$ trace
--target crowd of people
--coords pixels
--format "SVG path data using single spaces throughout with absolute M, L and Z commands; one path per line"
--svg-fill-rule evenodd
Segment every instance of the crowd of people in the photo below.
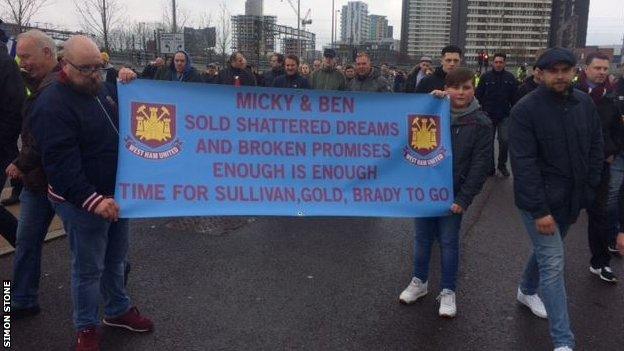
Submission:
M 8 179 L 21 185 L 19 221 L 0 206 L 0 232 L 15 248 L 11 316 L 19 319 L 39 314 L 38 293 L 43 240 L 54 215 L 60 216 L 70 242 L 73 319 L 77 332 L 76 350 L 99 350 L 99 324 L 141 332 L 152 331 L 153 323 L 133 306 L 125 288 L 130 267 L 127 257 L 129 243 L 128 220 L 120 218 L 120 208 L 114 200 L 119 134 L 116 84 L 130 84 L 137 78 L 158 80 L 244 86 L 388 93 L 423 93 L 450 100 L 453 162 L 454 203 L 446 216 L 415 219 L 414 270 L 412 279 L 398 299 L 408 305 L 427 294 L 431 247 L 437 239 L 442 253 L 439 315 L 453 318 L 457 312 L 456 292 L 459 263 L 459 234 L 462 216 L 481 190 L 488 176 L 514 177 L 515 200 L 533 248 L 517 292 L 517 299 L 537 316 L 549 319 L 551 336 L 556 350 L 572 350 L 575 344 L 569 321 L 564 280 L 563 239 L 583 208 L 589 215 L 588 237 L 591 256 L 588 269 L 604 282 L 615 283 L 618 279 L 610 267 L 611 256 L 624 253 L 624 156 L 624 78 L 614 83 L 609 78 L 609 57 L 597 52 L 587 56 L 577 80 L 577 59 L 569 49 L 548 48 L 535 62 L 532 75 L 520 81 L 506 69 L 506 54 L 496 53 L 490 70 L 476 79 L 473 71 L 462 66 L 462 49 L 451 45 L 442 49 L 437 68 L 430 57 L 423 57 L 407 76 L 383 64 L 377 69 L 368 54 L 359 52 L 353 65 L 337 66 L 335 50 L 325 49 L 322 59 L 307 65 L 295 55 L 272 54 L 269 70 L 259 75 L 240 52 L 233 53 L 223 69 L 212 63 L 202 72 L 193 67 L 191 55 L 180 50 L 168 61 L 158 57 L 139 74 L 127 68 L 114 69 L 90 37 L 74 36 L 64 43 L 60 54 L 53 39 L 36 29 L 18 35 L 16 52 L 19 63 L 0 49 L 0 116 L 2 184 Z M 99 305 L 104 304 L 104 316 L 100 324 Z M 498 157 L 495 161 L 494 140 L 498 140 Z M 507 167 L 509 153 L 512 171 Z

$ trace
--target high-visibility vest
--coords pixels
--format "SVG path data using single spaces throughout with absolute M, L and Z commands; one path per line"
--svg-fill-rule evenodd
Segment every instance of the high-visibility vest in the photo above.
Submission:
M 29 87 L 25 87 L 26 93 L 28 98 L 31 94 L 31 91 L 27 88 Z M 20 60 L 18 56 L 16 54 L 15 59 L 15 60 L 19 67 Z

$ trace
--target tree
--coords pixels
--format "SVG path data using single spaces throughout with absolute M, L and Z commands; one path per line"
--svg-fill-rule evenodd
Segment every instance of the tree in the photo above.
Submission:
M 118 26 L 121 20 L 122 7 L 117 0 L 74 0 L 77 14 L 80 16 L 82 24 L 84 30 L 96 36 L 102 40 L 104 45 L 104 50 L 108 52 L 110 50 L 109 35 L 113 29 Z
M 226 51 L 230 48 L 231 38 L 231 16 L 224 1 L 219 6 L 219 10 L 217 24 L 217 33 L 216 44 L 218 52 L 224 59 L 225 64 Z
M 34 15 L 45 5 L 50 1 L 48 0 L 0 0 L 0 2 L 7 13 L 9 17 L 17 26 L 19 32 L 22 32 L 23 27 L 29 23 Z
M 162 21 L 165 26 L 166 30 L 172 33 L 177 32 L 183 32 L 183 28 L 189 23 L 190 17 L 190 11 L 186 8 L 182 7 L 177 1 L 176 4 L 176 28 L 174 31 L 173 24 L 173 19 L 171 2 L 168 0 L 163 0 L 162 5 L 163 14 L 162 15 Z

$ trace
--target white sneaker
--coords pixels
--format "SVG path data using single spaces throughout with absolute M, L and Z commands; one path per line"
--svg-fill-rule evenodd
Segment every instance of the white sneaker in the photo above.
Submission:
M 526 295 L 521 292 L 520 288 L 518 288 L 517 297 L 518 302 L 522 303 L 530 309 L 532 313 L 541 318 L 547 318 L 547 313 L 544 305 L 540 298 L 537 294 L 530 295 Z
M 553 350 L 555 351 L 573 351 L 573 349 L 567 346 L 561 346 L 563 347 L 558 347 Z
M 428 292 L 428 286 L 427 282 L 423 283 L 419 278 L 414 277 L 410 283 L 400 295 L 399 302 L 403 304 L 412 304 L 421 297 L 425 296 Z
M 447 289 L 443 289 L 437 299 L 440 301 L 439 316 L 444 317 L 451 318 L 455 317 L 457 311 L 456 306 L 456 297 L 455 293 L 451 290 Z

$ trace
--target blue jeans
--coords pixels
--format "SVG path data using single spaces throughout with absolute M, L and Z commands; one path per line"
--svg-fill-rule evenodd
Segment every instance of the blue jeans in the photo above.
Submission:
M 459 233 L 462 216 L 453 214 L 448 216 L 424 218 L 415 218 L 414 264 L 414 276 L 424 282 L 428 280 L 429 265 L 431 253 L 431 247 L 436 239 L 439 241 L 441 250 L 442 277 L 441 282 L 441 289 L 456 290 L 456 285 L 459 260 Z
M 109 222 L 69 203 L 54 203 L 54 208 L 63 221 L 64 227 L 69 236 L 71 255 L 71 287 L 74 311 L 73 316 L 75 326 L 78 331 L 84 330 L 88 327 L 99 325 L 99 303 L 101 294 L 105 307 L 104 312 L 107 317 L 117 317 L 128 311 L 130 307 L 130 300 L 126 293 L 124 285 L 124 275 L 125 263 L 128 250 L 128 221 L 122 219 L 114 223 Z
M 38 305 L 38 295 L 41 266 L 41 255 L 43 243 L 54 214 L 54 210 L 45 193 L 37 193 L 24 188 L 20 195 L 20 213 L 17 230 L 16 248 L 14 260 L 13 281 L 13 295 L 12 302 L 15 308 L 30 308 Z
M 609 168 L 609 187 L 607 199 L 607 207 L 609 227 L 608 240 L 609 245 L 615 246 L 616 237 L 620 229 L 619 226 L 619 207 L 618 203 L 620 196 L 620 191 L 624 178 L 624 154 L 620 154 L 615 157 L 614 161 Z
M 565 346 L 574 347 L 574 336 L 571 330 L 567 304 L 567 298 L 564 279 L 564 246 L 563 241 L 570 226 L 558 224 L 556 233 L 552 235 L 542 235 L 537 230 L 535 221 L 529 213 L 521 210 L 521 216 L 533 245 L 533 252 L 526 266 L 520 286 L 522 293 L 529 295 L 539 293 L 547 311 L 551 337 L 555 348 Z

